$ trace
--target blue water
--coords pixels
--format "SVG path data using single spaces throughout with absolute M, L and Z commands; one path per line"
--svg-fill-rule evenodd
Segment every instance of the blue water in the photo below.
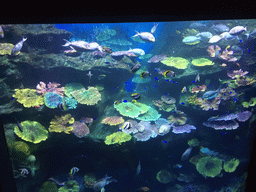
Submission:
M 7 55 L 0 56 L 4 63 L 1 67 L 0 111 L 4 118 L 4 126 L 17 186 L 18 191 L 41 191 L 47 180 L 56 189 L 73 182 L 79 192 L 92 192 L 94 184 L 103 180 L 106 174 L 113 177 L 103 186 L 106 192 L 146 191 L 146 187 L 153 192 L 191 192 L 244 191 L 243 187 L 251 153 L 251 147 L 255 136 L 253 115 L 255 115 L 255 49 L 256 38 L 252 35 L 248 38 L 247 34 L 254 31 L 256 20 L 228 20 L 224 21 L 145 22 L 139 23 L 98 23 L 76 24 L 54 24 L 55 30 L 61 29 L 72 33 L 66 40 L 72 44 L 66 47 L 62 32 L 52 35 L 44 25 L 34 25 L 22 26 L 28 37 L 17 56 Z M 243 31 L 233 40 L 222 38 L 213 43 L 209 43 L 211 37 L 202 37 L 200 41 L 183 42 L 183 39 L 190 36 L 199 36 L 206 32 L 219 37 L 225 28 L 231 29 L 237 26 L 247 27 L 247 31 Z M 154 25 L 158 26 L 153 34 L 155 41 L 143 38 L 134 39 L 135 31 L 150 33 Z M 52 92 L 66 98 L 60 103 L 53 104 L 53 98 L 43 96 L 48 92 Z M 3 27 L 5 37 L 1 39 L 1 43 L 13 43 L 12 33 Z M 43 126 L 44 133 L 39 131 L 40 127 L 28 126 L 25 121 L 35 121 Z M 203 99 L 203 93 L 220 89 L 212 98 Z M 25 89 L 33 89 L 30 93 L 18 98 Z M 31 153 L 37 158 L 34 163 L 27 159 Z M 38 134 L 46 136 L 44 140 L 36 143 Z M 142 65 L 137 72 L 130 69 L 137 64 Z M 109 138 L 114 135 L 123 134 L 128 133 L 123 137 Z M 238 167 L 226 166 L 235 162 L 239 162 Z M 203 59 L 209 65 L 197 66 L 196 63 L 202 64 Z M 137 99 L 130 96 L 134 93 L 141 94 Z M 78 167 L 78 173 L 71 173 L 73 167 Z M 29 173 L 24 176 L 20 169 L 26 169 Z M 106 35 L 108 39 L 100 40 L 100 35 Z M 23 129 L 16 127 L 17 121 L 21 123 Z M 41 37 L 38 30 L 47 30 Z M 68 107 L 67 99 L 72 101 L 72 107 Z M 152 61 L 152 57 L 159 57 L 158 61 Z M 38 97 L 42 102 L 33 103 Z M 122 143 L 117 141 L 125 139 L 130 140 Z M 89 47 L 96 42 L 97 48 Z M 134 49 L 137 55 L 127 50 Z M 84 175 L 91 178 L 84 181 Z M 199 73 L 200 81 L 195 80 Z M 36 168 L 34 176 L 30 173 Z M 67 106 L 65 110 L 59 106 Z M 79 40 L 82 45 L 76 45 Z M 33 106 L 26 106 L 24 102 Z M 19 136 L 26 133 L 26 137 Z M 150 122 L 144 121 L 149 118 Z

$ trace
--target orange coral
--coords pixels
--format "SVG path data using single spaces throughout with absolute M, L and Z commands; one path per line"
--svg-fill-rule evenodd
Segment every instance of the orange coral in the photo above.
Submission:
M 107 117 L 101 121 L 101 123 L 106 124 L 108 124 L 112 126 L 113 125 L 118 125 L 124 123 L 124 119 L 122 117 L 116 116 L 109 116 L 111 117 Z

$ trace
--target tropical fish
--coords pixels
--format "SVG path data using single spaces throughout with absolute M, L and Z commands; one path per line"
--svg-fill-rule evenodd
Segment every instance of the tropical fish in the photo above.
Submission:
M 98 76 L 98 80 L 101 80 L 105 78 L 107 76 L 104 74 L 102 74 Z
M 76 48 L 81 49 L 87 49 L 87 48 L 89 44 L 90 43 L 83 41 L 75 41 L 69 42 L 68 40 L 64 39 L 63 40 L 67 42 L 63 45 L 61 46 L 68 47 L 66 46 L 71 46 L 75 48 L 76 50 Z
M 146 71 L 142 72 L 140 75 L 141 79 L 144 79 L 150 76 L 152 74 L 150 72 Z
M 229 32 L 230 35 L 234 35 L 234 36 L 242 34 L 244 31 L 247 31 L 247 28 L 242 26 L 235 26 L 237 27 L 233 27 Z
M 182 168 L 182 165 L 181 164 L 177 164 L 172 167 L 174 168 L 176 169 L 177 168 Z
M 103 48 L 97 43 L 96 42 L 92 42 L 90 43 L 86 46 L 87 51 L 88 50 L 96 50 L 97 49 L 101 52 L 103 52 Z
M 128 52 L 132 52 L 135 56 L 138 56 L 145 55 L 145 51 L 139 48 L 135 48 L 137 49 L 129 49 Z
M 89 85 L 90 83 L 91 77 L 94 75 L 90 72 L 92 71 L 89 71 L 87 75 L 89 78 Z
M 131 72 L 135 72 L 139 70 L 141 66 L 138 62 L 137 64 L 131 67 Z
M 66 111 L 67 110 L 66 105 L 62 102 L 61 102 L 56 106 L 62 111 Z
M 218 33 L 228 32 L 230 29 L 227 25 L 221 24 L 217 24 L 215 25 L 214 25 L 210 28 L 212 28 Z
M 213 36 L 212 33 L 208 32 L 201 32 L 199 33 L 195 36 L 200 37 L 203 39 L 209 39 Z
M 136 100 L 138 100 L 139 99 L 141 95 L 138 93 L 134 93 L 130 95 L 132 96 L 130 97 L 132 97 Z
M 181 91 L 181 93 L 183 93 L 187 92 L 187 90 L 186 86 L 184 86 Z
M 215 43 L 219 42 L 222 38 L 218 35 L 216 35 L 212 36 L 209 40 L 209 43 Z
M 158 24 L 156 23 L 155 22 L 153 28 L 152 26 L 151 32 L 152 34 L 156 31 Z
M 1 25 L 0 26 L 0 38 L 4 38 L 4 32 Z
M 139 174 L 141 171 L 141 165 L 140 161 L 139 161 L 136 171 L 136 175 L 140 175 Z
M 201 39 L 201 37 L 193 36 L 189 36 L 185 37 L 182 41 L 184 43 L 189 45 L 193 45 L 199 43 Z
M 16 123 L 20 131 L 23 132 L 23 128 L 19 121 L 17 120 L 16 119 Z
M 173 71 L 169 70 L 166 70 L 163 74 L 164 77 L 167 78 L 175 77 L 176 75 Z
M 218 152 L 215 152 L 211 150 L 208 148 L 203 147 L 200 149 L 200 153 L 201 152 L 204 154 L 212 156 L 217 156 L 218 154 Z
M 146 42 L 155 42 L 155 38 L 152 33 L 147 32 L 143 32 L 139 33 L 140 32 L 135 31 L 136 33 L 133 37 L 139 36 L 141 40 L 145 41 Z
M 202 98 L 209 100 L 215 98 L 218 94 L 220 90 L 220 88 L 214 91 L 208 91 L 203 94 Z
M 79 171 L 79 168 L 76 167 L 72 167 L 69 174 L 73 176 L 74 176 L 75 173 Z
M 198 72 L 197 75 L 195 79 L 195 82 L 200 82 L 200 76 Z
M 183 161 L 187 160 L 190 155 L 191 152 L 193 147 L 190 147 L 186 150 L 185 151 L 182 155 L 181 160 L 182 161 Z
M 100 179 L 100 180 L 95 182 L 93 186 L 94 191 L 103 191 L 101 190 L 105 191 L 104 190 L 103 188 L 108 184 L 114 181 L 114 182 L 118 182 L 114 179 L 110 179 L 113 177 L 110 177 L 106 174 L 104 178 Z
M 129 122 L 125 122 L 124 124 L 123 122 L 122 129 L 124 129 L 125 130 L 131 128 L 132 126 L 133 125 Z
M 18 53 L 21 49 L 23 45 L 23 43 L 28 39 L 24 37 L 23 37 L 21 41 L 16 44 L 13 48 L 11 52 L 11 56 L 12 54 L 13 56 L 18 54 Z

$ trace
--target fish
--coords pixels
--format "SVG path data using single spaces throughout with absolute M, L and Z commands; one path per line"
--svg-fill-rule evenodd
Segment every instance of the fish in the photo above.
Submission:
M 97 49 L 101 52 L 103 52 L 103 48 L 97 43 L 96 42 L 92 42 L 90 43 L 86 46 L 87 51 L 88 50 L 96 50 Z
M 187 160 L 190 155 L 191 152 L 193 147 L 190 147 L 186 150 L 185 151 L 182 155 L 181 157 L 181 161 L 183 161 Z
M 16 123 L 20 131 L 23 132 L 23 127 L 17 119 L 16 122 Z
M 66 105 L 62 102 L 61 102 L 56 106 L 62 111 L 66 111 L 67 110 Z
M 93 75 L 90 70 L 87 75 L 89 78 L 89 84 L 91 79 L 91 78 Z
M 147 71 L 145 71 L 140 74 L 141 79 L 144 79 L 152 75 L 151 74 L 151 73 Z
M 151 190 L 147 187 L 141 187 L 136 190 L 143 191 L 147 191 Z
M 63 40 L 67 42 L 63 45 L 62 46 L 66 47 L 71 46 L 75 48 L 76 49 L 87 49 L 87 48 L 89 44 L 88 42 L 82 41 L 75 41 L 69 42 L 68 40 L 64 39 Z
M 131 67 L 131 72 L 135 72 L 139 70 L 141 66 L 140 63 L 137 63 L 137 64 Z
M 187 90 L 186 86 L 184 86 L 181 91 L 181 93 L 183 93 L 187 92 Z
M 201 37 L 193 36 L 189 36 L 185 37 L 182 41 L 184 43 L 189 45 L 193 45 L 199 43 L 201 39 Z
M 224 32 L 219 35 L 222 39 L 229 40 L 235 39 L 236 38 L 228 33 L 230 32 Z
M 136 175 L 139 175 L 141 171 L 141 166 L 140 159 L 136 170 Z
M 139 99 L 141 95 L 138 93 L 134 93 L 130 95 L 132 96 L 130 97 L 132 97 L 136 100 L 138 100 Z
M 102 74 L 98 76 L 98 80 L 101 80 L 105 78 L 107 76 L 104 74 Z
M 0 26 L 0 38 L 4 38 L 4 32 L 1 25 Z
M 213 156 L 217 156 L 218 154 L 218 152 L 215 152 L 209 149 L 210 148 L 201 147 L 200 152 L 207 155 Z
M 110 179 L 113 177 L 110 177 L 106 174 L 104 178 L 100 179 L 100 180 L 95 182 L 93 186 L 94 191 L 100 191 L 108 184 L 114 181 L 114 182 L 118 182 L 114 179 Z
M 75 173 L 79 171 L 79 168 L 76 167 L 72 167 L 69 174 L 73 176 L 74 176 Z
M 101 192 L 105 192 L 105 188 L 103 188 L 102 187 Z
M 169 70 L 166 70 L 163 74 L 164 77 L 167 78 L 175 77 L 176 75 L 173 71 Z
M 195 36 L 200 37 L 203 39 L 209 39 L 213 36 L 212 33 L 208 32 L 201 32 L 199 33 Z
M 23 37 L 21 41 L 16 44 L 13 48 L 11 52 L 11 56 L 12 55 L 14 56 L 18 54 L 21 49 L 23 45 L 23 43 L 28 39 L 25 37 Z
M 136 33 L 133 37 L 139 36 L 141 40 L 145 41 L 146 42 L 155 42 L 155 38 L 152 33 L 146 32 L 141 32 L 135 31 Z
M 182 165 L 181 164 L 177 164 L 172 167 L 174 168 L 176 169 L 177 168 L 182 168 Z
M 203 94 L 202 98 L 209 100 L 215 98 L 218 94 L 220 90 L 220 88 L 214 91 L 208 91 Z
M 219 42 L 222 38 L 218 35 L 215 35 L 210 38 L 208 43 L 215 43 Z
M 198 72 L 197 75 L 195 79 L 195 82 L 200 82 L 200 76 Z
M 229 32 L 230 35 L 236 36 L 241 34 L 246 31 L 247 31 L 247 28 L 242 26 L 235 26 L 237 27 L 233 27 Z
M 125 130 L 131 128 L 132 126 L 133 125 L 129 122 L 125 122 L 124 124 L 123 122 L 122 129 L 124 129 Z
M 154 25 L 151 30 L 152 35 L 156 30 L 158 25 L 158 23 L 154 23 Z
M 218 33 L 228 32 L 230 29 L 227 25 L 223 24 L 217 24 L 215 25 L 214 25 L 210 28 L 212 28 Z
M 137 49 L 129 49 L 128 52 L 132 52 L 135 56 L 138 56 L 145 55 L 145 51 L 139 48 L 135 48 Z

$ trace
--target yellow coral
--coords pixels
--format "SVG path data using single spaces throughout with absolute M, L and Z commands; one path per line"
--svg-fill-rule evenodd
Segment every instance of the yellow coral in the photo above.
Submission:
M 9 43 L 0 43 L 0 55 L 11 55 L 11 52 L 14 46 L 13 44 Z M 17 55 L 21 52 L 19 52 L 15 55 Z
M 55 117 L 50 123 L 49 132 L 60 132 L 58 133 L 63 132 L 69 134 L 73 131 L 73 127 L 69 125 L 72 124 L 76 121 L 75 120 L 72 116 L 71 118 L 71 114 L 66 114 L 66 115 L 59 117 L 60 116 L 55 116 Z
M 201 158 L 196 165 L 196 167 L 197 171 L 205 177 L 215 177 L 221 173 L 222 167 L 222 162 L 219 158 L 215 157 L 208 156 Z
M 14 158 L 16 160 L 20 161 L 20 162 L 26 159 L 30 154 L 30 150 L 29 146 L 24 142 L 22 141 L 18 141 L 14 143 L 11 148 L 11 153 L 10 153 L 12 158 Z
M 211 60 L 204 58 L 200 58 L 196 59 L 193 59 L 191 63 L 195 66 L 200 66 L 198 67 L 203 66 L 214 65 L 214 61 L 213 63 Z
M 44 100 L 43 96 L 39 95 L 36 93 L 36 89 L 30 89 L 26 88 L 28 89 L 15 89 L 15 94 L 13 94 L 13 97 L 18 99 L 16 100 L 24 106 L 24 107 L 28 108 L 42 105 L 44 104 Z
M 82 104 L 93 105 L 97 104 L 100 99 L 101 101 L 101 95 L 97 88 L 93 87 L 89 87 L 87 90 L 84 88 L 77 90 L 74 91 L 70 93 L 78 102 L 78 103 Z
M 129 134 L 122 132 L 116 132 L 106 137 L 105 144 L 107 145 L 116 144 L 118 143 L 120 145 L 124 142 L 131 140 L 132 136 Z
M 186 59 L 181 57 L 169 57 L 166 59 L 161 61 L 161 63 L 165 64 L 165 65 L 174 67 L 178 69 L 186 69 L 189 63 L 190 62 Z
M 234 172 L 239 164 L 240 163 L 239 159 L 234 158 L 229 161 L 224 163 L 223 169 L 227 172 Z

